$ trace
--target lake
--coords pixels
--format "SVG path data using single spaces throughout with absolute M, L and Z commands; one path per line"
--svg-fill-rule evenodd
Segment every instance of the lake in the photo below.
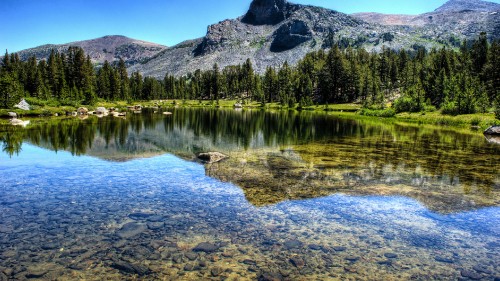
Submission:
M 283 111 L 192 109 L 177 108 L 170 117 L 148 110 L 122 118 L 105 117 L 38 119 L 25 128 L 0 125 L 0 236 L 0 279 L 89 280 L 159 279 L 166 280 L 500 280 L 500 145 L 488 143 L 480 133 L 435 127 L 401 124 L 394 121 L 371 119 L 351 120 L 321 113 Z M 205 163 L 195 158 L 199 152 L 220 152 L 230 157 L 217 163 Z

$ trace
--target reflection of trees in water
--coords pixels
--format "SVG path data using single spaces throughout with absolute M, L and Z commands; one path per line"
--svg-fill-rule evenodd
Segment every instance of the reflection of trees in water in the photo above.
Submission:
M 328 158 L 339 157 L 338 149 L 343 149 L 341 155 L 349 164 L 373 165 L 373 177 L 383 177 L 383 170 L 389 165 L 396 167 L 403 165 L 409 170 L 423 169 L 426 174 L 439 177 L 445 175 L 452 180 L 458 177 L 461 182 L 481 183 L 482 186 L 494 187 L 498 176 L 492 170 L 498 170 L 499 162 L 500 146 L 487 145 L 482 137 L 450 131 L 414 126 L 406 126 L 394 124 L 386 124 L 382 121 L 359 121 L 334 118 L 327 115 L 309 112 L 245 110 L 241 111 L 230 110 L 192 109 L 179 108 L 174 110 L 174 114 L 167 117 L 146 109 L 142 114 L 129 114 L 126 119 L 108 117 L 103 119 L 91 118 L 85 120 L 73 119 L 56 119 L 34 124 L 27 129 L 10 127 L 0 131 L 4 151 L 11 156 L 20 152 L 23 140 L 58 151 L 63 150 L 69 151 L 74 155 L 85 155 L 95 142 L 97 137 L 104 140 L 106 149 L 111 146 L 124 153 L 132 154 L 148 147 L 184 154 L 208 147 L 216 148 L 221 150 L 242 148 L 247 149 L 307 144 L 313 143 L 320 151 L 316 154 Z M 309 151 L 300 152 L 302 157 L 308 157 Z
M 12 127 L 2 134 L 1 132 L 0 134 L 0 141 L 2 141 L 2 151 L 4 152 L 11 157 L 15 154 L 18 155 L 22 150 L 23 136 L 22 131 L 16 130 L 17 129 Z

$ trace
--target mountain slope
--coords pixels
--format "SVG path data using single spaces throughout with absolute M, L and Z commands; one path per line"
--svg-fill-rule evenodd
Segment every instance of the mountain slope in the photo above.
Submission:
M 487 32 L 490 39 L 500 38 L 500 5 L 480 0 L 451 0 L 434 11 L 419 15 L 390 15 L 374 13 L 364 13 L 349 15 L 324 8 L 290 3 L 285 0 L 253 0 L 247 13 L 236 19 L 228 19 L 208 27 L 205 37 L 186 41 L 169 48 L 157 44 L 136 40 L 121 36 L 112 36 L 60 45 L 46 45 L 19 52 L 21 59 L 26 59 L 34 54 L 39 58 L 47 58 L 53 48 L 63 52 L 70 46 L 81 46 L 94 62 L 115 61 L 122 58 L 127 62 L 129 72 L 138 71 L 147 76 L 162 78 L 167 74 L 179 76 L 199 70 L 209 70 L 216 63 L 222 68 L 229 65 L 241 64 L 250 58 L 256 71 L 262 74 L 268 66 L 280 66 L 286 61 L 290 64 L 295 64 L 309 52 L 330 47 L 333 41 L 339 41 L 343 44 L 372 51 L 379 51 L 384 47 L 396 49 L 413 49 L 449 46 L 458 47 L 463 39 L 474 39 L 483 31 Z
M 293 65 L 308 52 L 331 46 L 331 38 L 341 39 L 357 47 L 362 47 L 368 50 L 380 50 L 383 45 L 394 48 L 406 47 L 410 48 L 415 42 L 411 40 L 412 35 L 407 33 L 401 27 L 374 25 L 346 14 L 323 8 L 289 3 L 285 0 L 254 0 L 251 4 L 248 12 L 240 18 L 225 21 L 209 26 L 205 37 L 185 42 L 164 51 L 152 60 L 144 64 L 138 64 L 131 67 L 129 71 L 139 71 L 145 75 L 161 78 L 167 73 L 179 76 L 200 69 L 204 70 L 209 69 L 216 63 L 221 67 L 243 63 L 247 58 L 251 60 L 257 72 L 263 73 L 267 66 L 280 66 L 286 61 Z M 424 46 L 431 47 L 433 43 L 421 42 Z
M 93 62 L 100 64 L 107 60 L 110 62 L 116 61 L 123 57 L 127 65 L 131 65 L 148 60 L 167 48 L 168 47 L 157 44 L 133 39 L 122 36 L 107 36 L 91 40 L 74 42 L 60 45 L 45 45 L 17 52 L 22 60 L 27 60 L 30 56 L 35 56 L 39 59 L 49 58 L 52 48 L 60 52 L 65 52 L 71 46 L 75 46 L 83 48 L 86 54 L 90 56 Z
M 216 63 L 221 67 L 243 63 L 247 58 L 251 60 L 257 72 L 263 73 L 268 66 L 280 66 L 286 61 L 293 65 L 310 51 L 330 47 L 332 38 L 355 47 L 364 48 L 369 51 L 380 51 L 383 46 L 396 49 L 404 48 L 409 49 L 423 47 L 441 47 L 445 45 L 456 47 L 462 40 L 475 38 L 481 31 L 485 31 L 493 38 L 500 38 L 500 15 L 494 11 L 500 5 L 477 0 L 472 1 L 452 0 L 434 12 L 416 16 L 406 15 L 387 15 L 370 13 L 349 15 L 323 8 L 289 3 L 285 0 L 254 0 L 251 4 L 248 12 L 240 18 L 225 21 L 209 26 L 205 37 L 185 42 L 165 50 L 147 63 L 133 65 L 129 71 L 139 71 L 145 75 L 161 78 L 167 73 L 178 76 L 193 72 L 197 69 L 208 70 Z

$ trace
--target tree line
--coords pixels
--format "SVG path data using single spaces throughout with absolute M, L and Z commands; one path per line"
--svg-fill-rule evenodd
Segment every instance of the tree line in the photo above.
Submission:
M 416 112 L 438 109 L 447 114 L 464 114 L 487 111 L 496 107 L 500 117 L 500 44 L 498 40 L 489 43 L 485 33 L 481 33 L 476 40 L 464 41 L 458 51 L 446 48 L 427 50 L 423 48 L 409 51 L 384 48 L 378 53 L 334 43 L 329 50 L 321 50 L 309 53 L 295 66 L 291 66 L 286 62 L 279 68 L 268 67 L 263 75 L 256 73 L 250 60 L 240 65 L 228 66 L 222 69 L 216 64 L 210 70 L 204 71 L 199 70 L 180 77 L 167 74 L 163 79 L 144 77 L 137 71 L 129 75 L 123 60 L 113 64 L 106 62 L 97 68 L 81 48 L 71 46 L 65 54 L 52 51 L 48 59 L 38 61 L 35 56 L 23 62 L 17 54 L 5 54 L 0 66 L 0 107 L 9 108 L 22 97 L 30 97 L 46 100 L 54 99 L 64 103 L 93 104 L 98 100 L 124 100 L 128 101 L 162 99 L 204 100 L 237 99 L 243 101 L 257 101 L 263 104 L 275 102 L 292 108 L 320 104 L 360 102 L 367 108 L 384 109 L 390 102 L 395 112 Z

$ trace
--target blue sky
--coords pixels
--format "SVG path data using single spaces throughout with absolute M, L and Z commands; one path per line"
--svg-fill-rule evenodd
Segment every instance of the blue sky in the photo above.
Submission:
M 129 37 L 171 46 L 185 40 L 201 37 L 206 33 L 207 26 L 228 18 L 235 18 L 245 13 L 252 0 L 98 0 L 2 0 L 0 4 L 0 51 L 3 55 L 5 48 L 12 52 L 49 43 L 58 44 L 97 38 L 106 35 L 124 35 Z M 347 13 L 364 12 L 368 11 L 386 13 L 417 14 L 432 11 L 447 1 L 445 0 L 428 0 L 424 1 L 406 0 L 296 0 L 290 2 L 320 6 L 333 9 Z M 500 3 L 500 0 L 495 0 L 493 2 Z

